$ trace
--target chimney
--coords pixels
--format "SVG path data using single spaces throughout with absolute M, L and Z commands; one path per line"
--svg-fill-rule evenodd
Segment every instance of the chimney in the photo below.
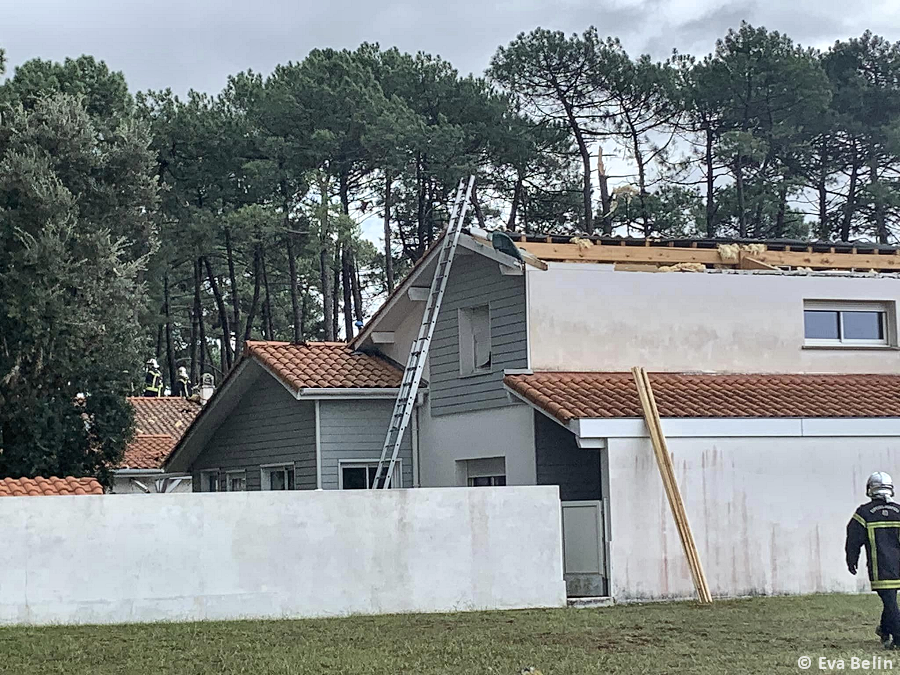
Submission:
M 205 405 L 214 393 L 215 389 L 214 378 L 212 374 L 208 373 L 204 373 L 201 378 L 201 384 L 199 388 L 199 395 L 201 404 Z

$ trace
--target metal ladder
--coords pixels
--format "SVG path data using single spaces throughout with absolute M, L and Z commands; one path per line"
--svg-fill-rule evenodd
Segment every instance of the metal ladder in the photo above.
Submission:
M 374 489 L 389 489 L 399 454 L 404 433 L 408 426 L 414 406 L 450 271 L 465 218 L 475 178 L 474 175 L 460 180 L 455 195 L 447 230 L 437 260 L 437 265 L 430 289 L 417 338 L 412 345 L 378 465 L 370 486 Z

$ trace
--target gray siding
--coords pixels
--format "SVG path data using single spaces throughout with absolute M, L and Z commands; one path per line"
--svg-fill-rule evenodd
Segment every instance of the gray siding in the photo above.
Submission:
M 540 413 L 534 412 L 535 436 L 535 449 L 537 485 L 559 485 L 561 501 L 596 500 L 601 499 L 601 473 L 600 450 L 579 448 L 573 433 Z
M 340 460 L 379 460 L 395 401 L 387 399 L 367 400 L 320 401 L 320 440 L 323 489 L 337 489 L 339 485 L 338 469 Z M 411 423 L 404 436 L 400 456 L 402 463 L 402 487 L 412 487 Z
M 218 469 L 223 470 L 246 469 L 247 490 L 259 490 L 261 486 L 260 465 L 295 462 L 295 489 L 316 489 L 315 424 L 315 404 L 311 401 L 296 401 L 273 376 L 261 374 L 226 421 L 222 424 L 192 466 L 194 490 L 200 490 L 200 472 L 205 469 Z
M 435 416 L 506 406 L 511 403 L 502 384 L 503 370 L 527 368 L 527 337 L 525 283 L 525 275 L 507 276 L 501 274 L 498 263 L 479 255 L 464 255 L 460 253 L 454 260 L 429 353 L 430 370 L 429 391 L 431 414 Z M 485 304 L 490 306 L 491 324 L 492 372 L 475 376 L 459 377 L 459 338 L 458 309 Z

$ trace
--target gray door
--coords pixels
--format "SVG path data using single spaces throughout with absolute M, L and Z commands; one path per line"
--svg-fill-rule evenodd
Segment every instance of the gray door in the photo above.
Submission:
M 568 597 L 598 597 L 607 595 L 603 510 L 601 501 L 597 500 L 562 502 L 562 516 L 564 567 L 564 576 Z

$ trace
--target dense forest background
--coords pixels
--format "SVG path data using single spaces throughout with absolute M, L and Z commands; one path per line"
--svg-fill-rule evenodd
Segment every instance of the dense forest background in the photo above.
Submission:
M 578 36 L 537 29 L 498 49 L 484 77 L 463 77 L 442 58 L 364 44 L 355 50 L 318 49 L 267 74 L 237 72 L 218 96 L 192 92 L 182 99 L 168 91 L 129 93 L 125 76 L 88 56 L 57 63 L 35 59 L 17 68 L 0 87 L 0 289 L 8 311 L 1 329 L 0 382 L 9 386 L 30 365 L 58 357 L 63 336 L 83 332 L 83 349 L 97 336 L 97 323 L 121 322 L 106 337 L 122 357 L 102 355 L 123 387 L 135 381 L 147 356 L 159 357 L 167 384 L 184 364 L 195 382 L 204 371 L 222 378 L 249 339 L 336 340 L 353 334 L 355 321 L 364 320 L 445 225 L 447 199 L 462 174 L 477 174 L 473 216 L 483 227 L 529 232 L 896 241 L 900 217 L 900 47 L 868 32 L 821 52 L 801 47 L 785 35 L 744 24 L 726 34 L 707 57 L 674 54 L 664 62 L 627 54 L 618 41 L 590 28 Z M 46 326 L 64 326 L 56 314 L 77 316 L 86 304 L 100 309 L 44 345 Z M 360 235 L 360 221 L 384 230 L 377 246 Z M 71 297 L 51 294 L 75 284 Z M 54 278 L 33 283 L 50 269 Z

